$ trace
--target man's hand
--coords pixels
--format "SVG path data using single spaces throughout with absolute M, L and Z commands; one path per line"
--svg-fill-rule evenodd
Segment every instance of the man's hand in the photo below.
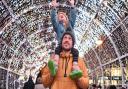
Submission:
M 49 60 L 48 63 L 48 67 L 52 76 L 55 76 L 57 71 L 56 69 L 55 62 L 53 60 Z
M 70 78 L 74 80 L 74 79 L 78 79 L 82 77 L 83 74 L 81 70 L 75 70 L 71 72 L 69 76 L 70 76 Z
M 80 67 L 79 67 L 77 62 L 73 62 L 73 69 L 72 67 L 73 71 L 76 70 L 80 70 Z

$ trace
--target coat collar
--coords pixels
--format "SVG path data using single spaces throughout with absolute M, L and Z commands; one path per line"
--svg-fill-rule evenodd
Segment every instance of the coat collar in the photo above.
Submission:
M 67 55 L 63 52 L 61 52 L 60 55 L 60 57 L 65 58 L 63 57 L 69 58 L 67 57 L 72 57 L 73 56 L 71 52 L 69 55 Z

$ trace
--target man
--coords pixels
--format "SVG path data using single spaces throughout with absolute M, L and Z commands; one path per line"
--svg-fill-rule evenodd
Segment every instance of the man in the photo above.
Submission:
M 65 32 L 62 37 L 61 41 L 62 51 L 60 54 L 59 62 L 57 72 L 55 76 L 52 76 L 50 71 L 48 67 L 44 67 L 46 68 L 42 70 L 42 81 L 45 87 L 51 87 L 51 89 L 87 89 L 89 85 L 89 80 L 87 71 L 84 61 L 82 59 L 78 58 L 78 61 L 77 70 L 81 70 L 83 74 L 81 77 L 73 79 L 71 79 L 70 75 L 73 70 L 75 70 L 73 66 L 73 59 L 72 55 L 71 50 L 73 47 L 75 43 L 75 39 L 73 34 L 70 32 Z

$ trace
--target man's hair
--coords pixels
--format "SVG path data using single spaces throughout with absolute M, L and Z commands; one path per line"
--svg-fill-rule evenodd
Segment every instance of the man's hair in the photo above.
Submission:
M 75 38 L 72 32 L 68 31 L 67 31 L 65 32 L 64 32 L 61 38 L 61 42 L 59 43 L 61 43 L 61 47 L 62 47 L 62 43 L 63 37 L 67 34 L 71 36 L 72 38 L 72 43 L 73 41 L 72 49 L 74 46 L 75 42 Z

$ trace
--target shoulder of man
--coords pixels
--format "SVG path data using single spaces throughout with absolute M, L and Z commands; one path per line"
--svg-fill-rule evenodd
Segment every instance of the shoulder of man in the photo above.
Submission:
M 80 57 L 78 57 L 78 60 L 80 60 L 84 61 L 84 58 Z
M 78 62 L 84 62 L 85 63 L 86 62 L 84 58 L 80 57 L 78 58 Z

